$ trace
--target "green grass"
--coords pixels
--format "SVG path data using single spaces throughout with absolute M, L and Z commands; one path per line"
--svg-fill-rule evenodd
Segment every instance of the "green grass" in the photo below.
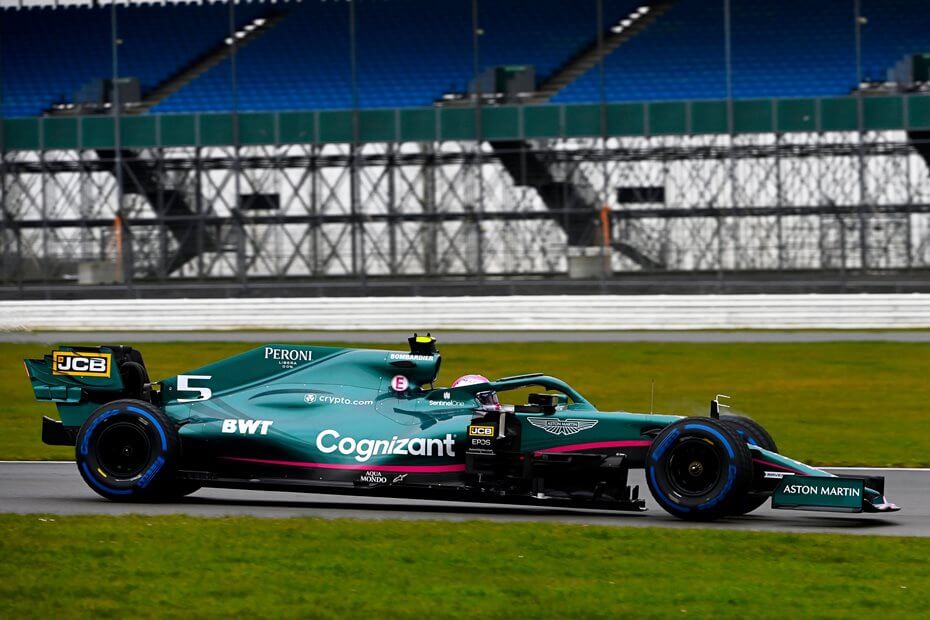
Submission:
M 199 519 L 187 517 L 52 517 L 1 515 L 0 520 L 0 617 L 119 617 L 306 617 L 310 618 L 415 617 L 637 618 L 650 617 L 920 617 L 930 604 L 930 539 L 669 529 L 590 527 L 551 523 L 504 524 L 483 522 L 270 520 L 247 518 Z
M 457 375 L 477 371 L 492 378 L 541 370 L 567 380 L 601 408 L 649 412 L 651 384 L 655 382 L 654 411 L 685 414 L 706 414 L 710 399 L 718 392 L 732 395 L 733 410 L 753 416 L 769 429 L 785 454 L 815 464 L 891 466 L 930 466 L 930 344 L 845 342 L 841 343 L 788 344 L 542 343 L 524 344 L 440 345 L 444 357 L 440 383 L 449 384 Z M 34 402 L 20 359 L 49 352 L 50 346 L 1 344 L 0 371 L 0 459 L 71 458 L 71 449 L 45 446 L 40 441 L 40 414 L 54 415 L 54 406 Z M 140 345 L 153 378 L 169 376 L 256 345 L 237 343 L 155 343 Z

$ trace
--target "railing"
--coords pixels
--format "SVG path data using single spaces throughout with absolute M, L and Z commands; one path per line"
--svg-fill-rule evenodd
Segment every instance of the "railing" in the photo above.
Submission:
M 475 108 L 431 108 L 369 109 L 358 111 L 358 141 L 363 143 L 541 139 L 610 136 L 643 136 L 729 133 L 726 100 L 608 103 L 603 110 L 599 104 L 488 106 L 480 108 L 481 122 L 477 124 Z M 859 104 L 864 131 L 930 130 L 930 97 L 922 95 L 885 95 L 864 97 L 847 96 L 835 97 L 738 100 L 733 103 L 733 131 L 737 134 L 857 131 L 859 124 Z M 352 110 L 327 110 L 319 111 L 255 112 L 237 114 L 239 145 L 350 143 L 356 138 Z M 187 146 L 226 146 L 234 144 L 233 115 L 224 113 L 122 116 L 119 121 L 122 148 L 182 147 Z M 12 118 L 3 122 L 3 150 L 114 149 L 114 120 L 112 116 Z

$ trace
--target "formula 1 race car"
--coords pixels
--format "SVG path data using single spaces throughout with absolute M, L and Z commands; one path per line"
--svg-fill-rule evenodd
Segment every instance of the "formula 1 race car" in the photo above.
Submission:
M 446 387 L 433 387 L 442 361 L 433 338 L 413 335 L 408 352 L 271 344 L 156 382 L 150 382 L 141 354 L 129 346 L 63 346 L 41 359 L 24 361 L 37 400 L 55 402 L 62 420 L 43 419 L 42 441 L 55 445 L 74 445 L 80 475 L 96 493 L 113 500 L 159 500 L 182 497 L 202 487 L 241 488 L 645 511 L 638 487 L 628 484 L 628 470 L 641 467 L 654 500 L 676 518 L 706 520 L 749 513 L 771 497 L 774 508 L 867 512 L 899 510 L 885 499 L 882 476 L 837 476 L 781 456 L 766 429 L 747 417 L 723 414 L 714 398 L 707 418 L 600 411 L 564 381 L 538 373 L 491 380 L 471 374 Z M 520 405 L 500 404 L 499 393 L 531 387 L 542 388 Z

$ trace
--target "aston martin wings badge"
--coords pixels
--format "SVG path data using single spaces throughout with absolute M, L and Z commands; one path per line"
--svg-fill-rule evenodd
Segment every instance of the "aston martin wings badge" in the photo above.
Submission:
M 526 419 L 534 426 L 546 432 L 556 435 L 572 435 L 591 428 L 599 422 L 596 420 L 580 419 L 563 419 L 539 417 L 530 417 Z

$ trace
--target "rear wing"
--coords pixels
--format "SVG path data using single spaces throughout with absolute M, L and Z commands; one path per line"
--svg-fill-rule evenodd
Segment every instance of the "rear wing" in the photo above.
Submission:
M 64 427 L 79 427 L 92 412 L 102 404 L 122 398 L 133 398 L 149 400 L 150 390 L 149 378 L 140 353 L 130 347 L 120 346 L 69 346 L 59 347 L 40 359 L 25 359 L 24 363 L 35 397 L 38 401 L 55 403 Z

